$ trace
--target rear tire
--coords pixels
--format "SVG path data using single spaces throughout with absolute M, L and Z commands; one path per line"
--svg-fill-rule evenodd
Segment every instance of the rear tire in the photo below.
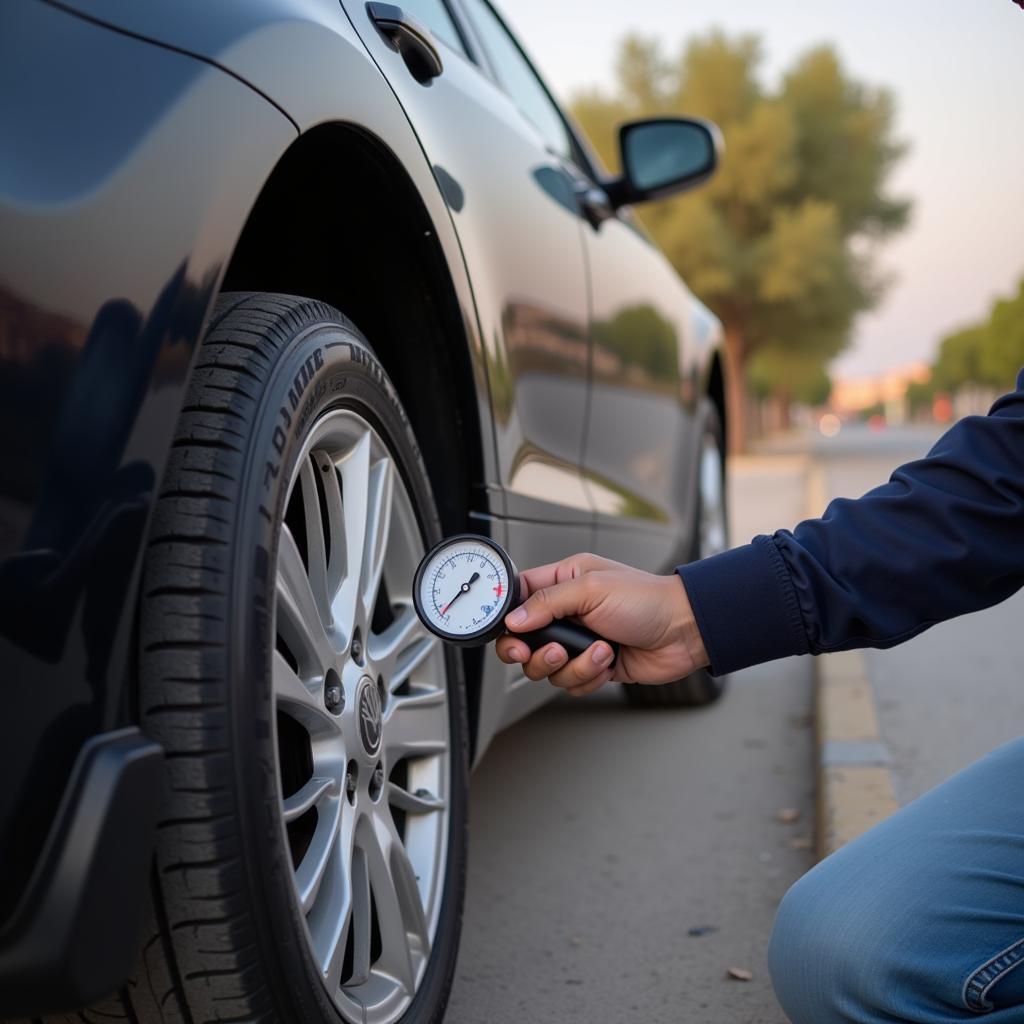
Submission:
M 411 564 L 442 535 L 426 471 L 398 396 L 365 339 L 342 314 L 319 302 L 283 295 L 238 293 L 220 297 L 193 373 L 155 515 L 143 578 L 140 626 L 139 703 L 142 726 L 167 750 L 167 794 L 158 830 L 150 924 L 133 980 L 102 1012 L 144 1023 L 227 1020 L 339 1023 L 365 1019 L 376 1023 L 441 1021 L 451 985 L 460 931 L 465 872 L 468 732 L 461 664 L 411 618 Z
M 689 562 L 721 552 L 728 547 L 728 519 L 725 480 L 724 437 L 720 418 L 714 404 L 705 400 L 702 416 L 698 485 L 695 489 L 695 517 Z M 623 687 L 627 701 L 632 705 L 647 707 L 699 707 L 714 703 L 723 695 L 728 679 L 727 675 L 713 676 L 704 668 L 686 677 L 661 685 L 628 684 Z

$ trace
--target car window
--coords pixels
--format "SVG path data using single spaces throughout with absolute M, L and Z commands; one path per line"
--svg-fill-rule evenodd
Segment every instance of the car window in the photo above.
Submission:
M 485 0 L 461 0 L 468 9 L 495 67 L 500 83 L 522 113 L 533 125 L 552 149 L 560 156 L 572 158 L 573 149 L 569 133 L 557 108 L 531 66 L 508 31 Z
M 453 19 L 443 0 L 402 0 L 400 7 L 426 27 L 441 41 L 464 56 L 468 56 Z

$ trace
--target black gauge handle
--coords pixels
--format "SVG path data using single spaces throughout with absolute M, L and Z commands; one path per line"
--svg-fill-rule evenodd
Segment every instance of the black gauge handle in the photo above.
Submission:
M 554 642 L 560 644 L 567 652 L 570 659 L 577 657 L 595 642 L 600 641 L 606 643 L 613 651 L 613 658 L 610 664 L 614 664 L 619 654 L 619 644 L 605 639 L 581 624 L 565 620 L 555 620 L 545 627 L 534 631 L 509 634 L 525 641 L 532 651 L 537 651 L 546 644 Z

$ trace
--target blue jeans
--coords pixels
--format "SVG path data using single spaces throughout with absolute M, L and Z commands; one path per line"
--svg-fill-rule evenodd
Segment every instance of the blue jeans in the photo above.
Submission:
M 792 887 L 780 907 L 767 955 L 777 997 L 793 1024 L 902 1024 L 949 1024 L 982 1018 L 993 1024 L 1024 1024 L 1024 809 L 1024 739 L 1002 747 L 923 796 L 819 864 Z

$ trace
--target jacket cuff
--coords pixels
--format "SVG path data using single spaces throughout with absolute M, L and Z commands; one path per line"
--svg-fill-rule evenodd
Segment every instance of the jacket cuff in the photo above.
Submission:
M 709 658 L 711 675 L 719 675 L 786 656 L 808 653 L 809 647 L 795 591 L 787 568 L 773 540 L 766 536 L 757 536 L 751 543 L 677 568 L 691 605 Z

